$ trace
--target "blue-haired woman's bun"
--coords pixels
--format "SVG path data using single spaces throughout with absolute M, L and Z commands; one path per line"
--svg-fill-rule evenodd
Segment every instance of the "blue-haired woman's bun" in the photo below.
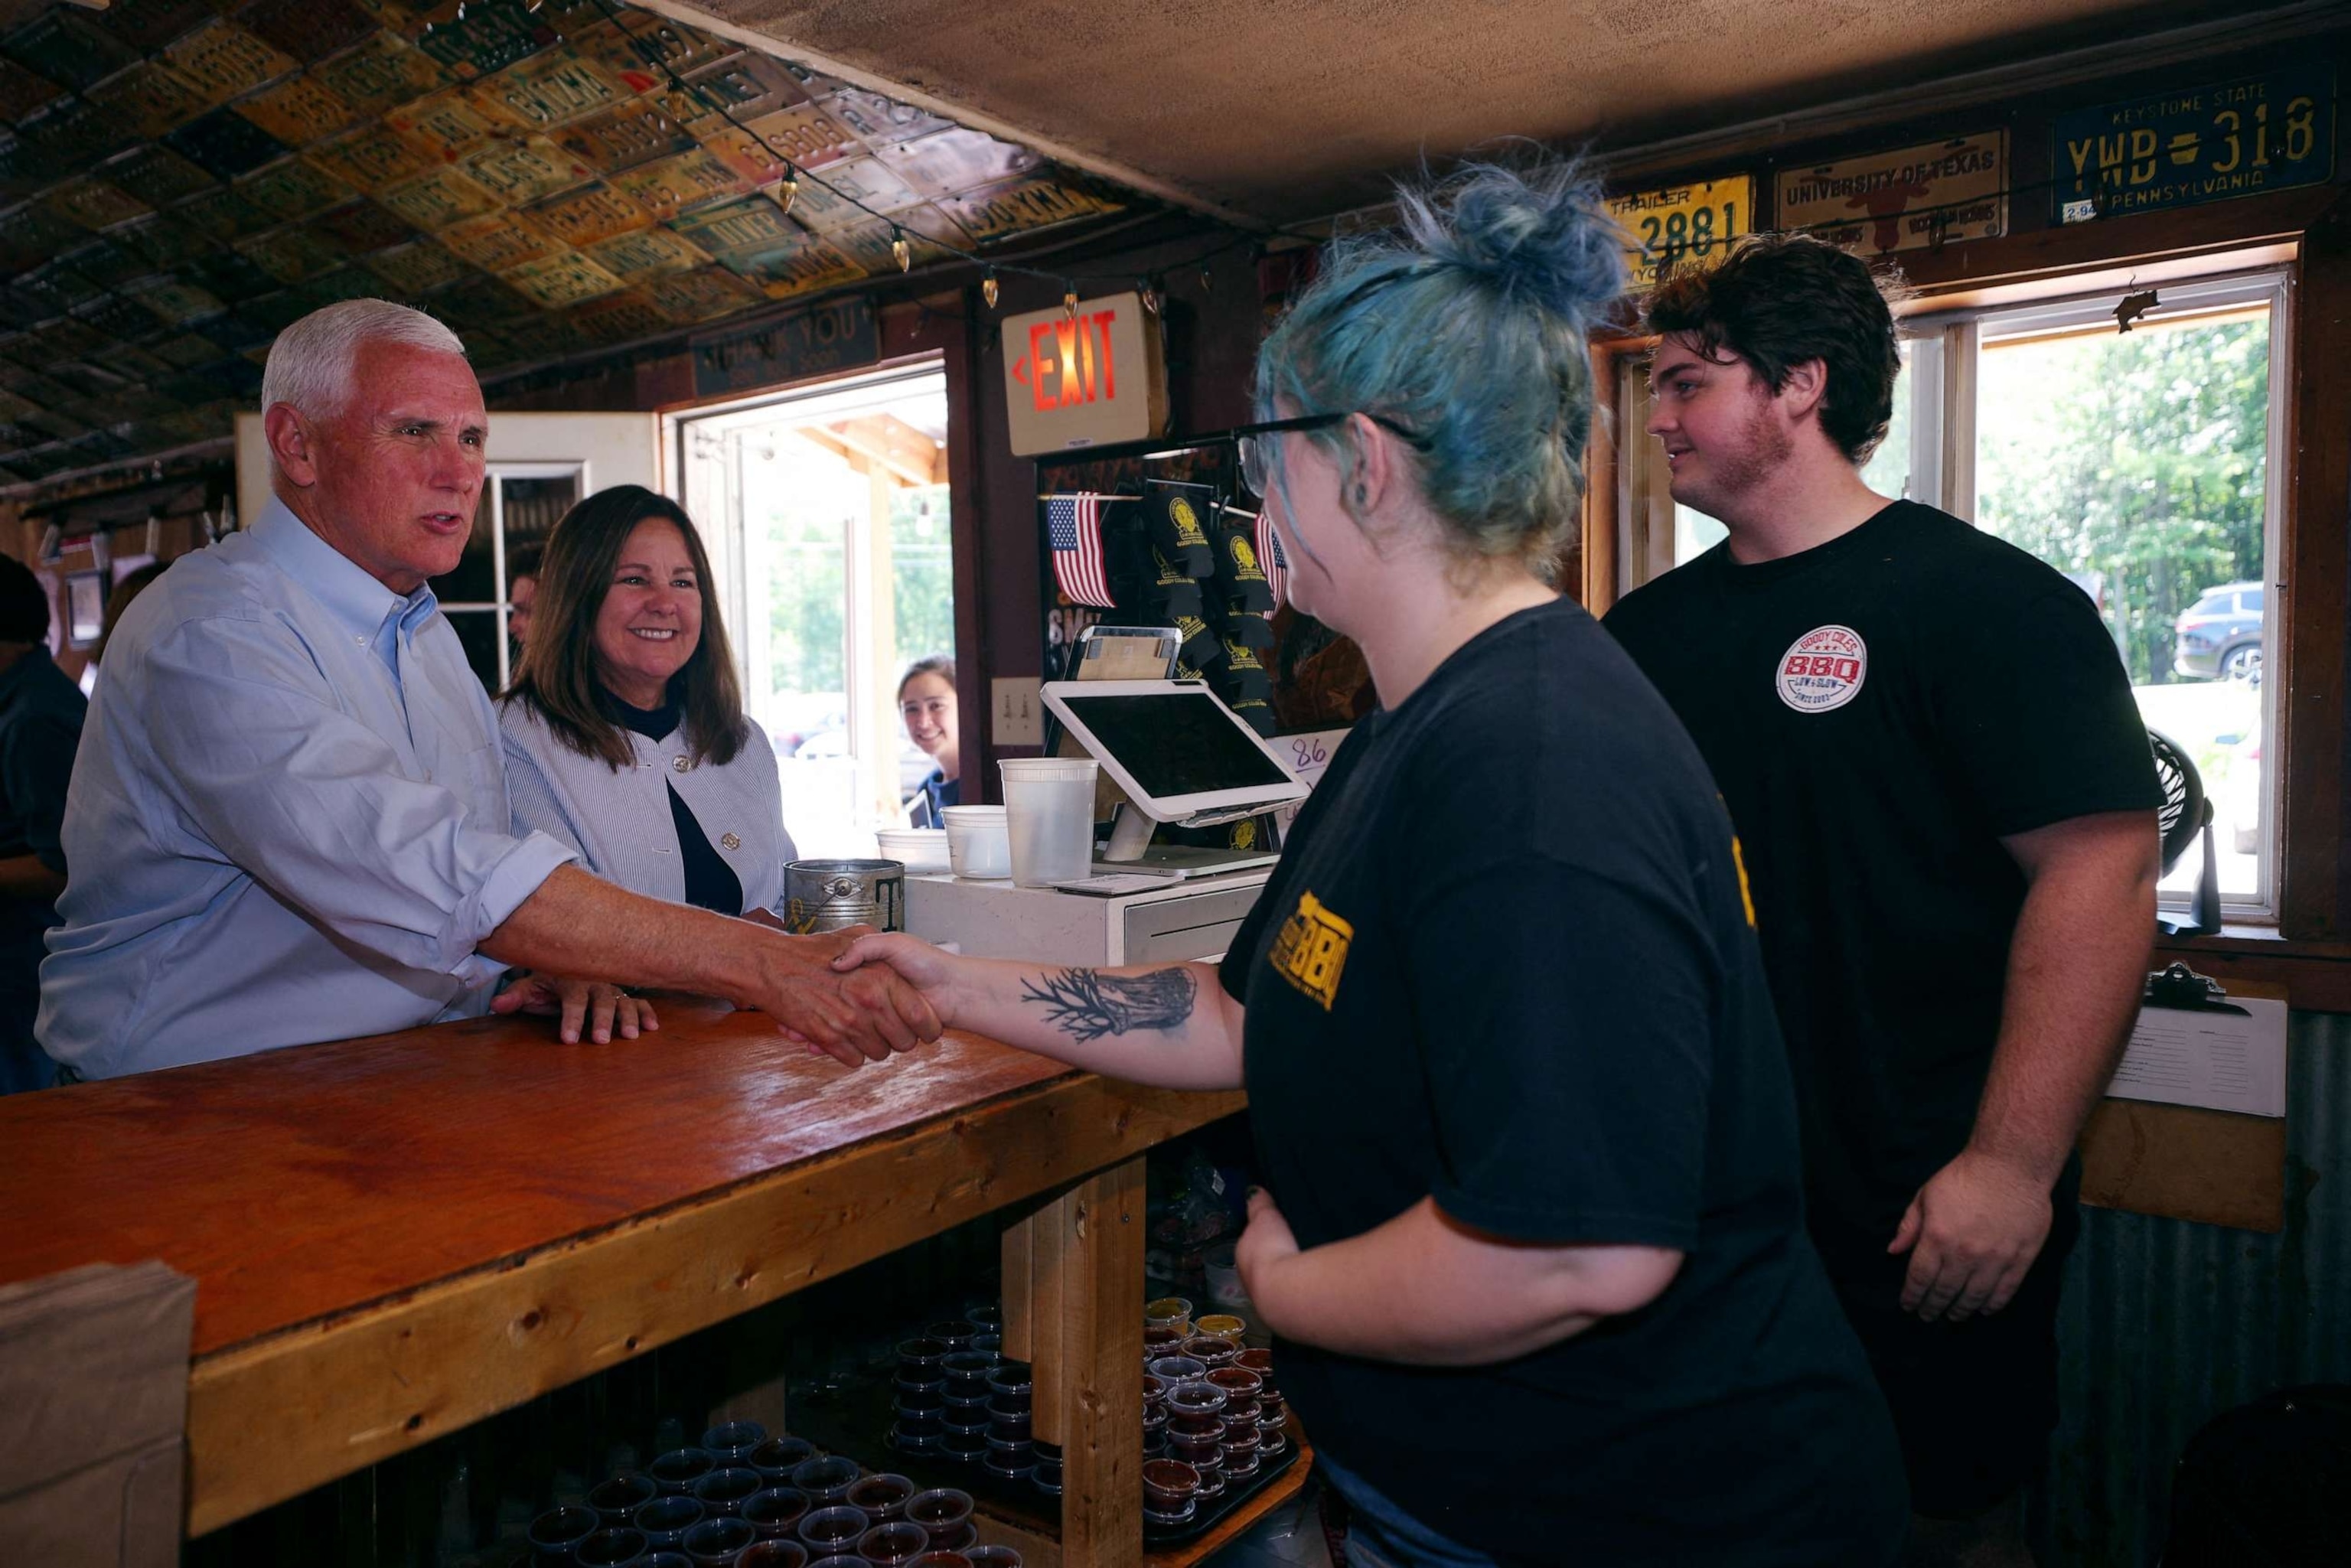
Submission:
M 1622 235 L 1607 213 L 1599 183 L 1573 162 L 1560 162 L 1523 171 L 1491 163 L 1469 163 L 1432 185 L 1398 191 L 1404 227 L 1412 243 L 1426 256 L 1462 267 L 1504 291 L 1583 327 L 1587 326 L 1621 295 L 1625 281 Z
M 1464 556 L 1518 559 L 1544 581 L 1553 580 L 1576 522 L 1593 409 L 1587 335 L 1622 292 L 1624 233 L 1606 213 L 1598 185 L 1572 162 L 1556 161 L 1519 169 L 1479 163 L 1398 191 L 1401 224 L 1394 230 L 1340 237 L 1324 249 L 1322 273 L 1301 291 L 1259 349 L 1255 391 L 1259 418 L 1351 410 L 1375 413 L 1413 434 L 1409 458 L 1426 499 Z M 1346 426 L 1306 433 L 1352 479 L 1358 454 Z

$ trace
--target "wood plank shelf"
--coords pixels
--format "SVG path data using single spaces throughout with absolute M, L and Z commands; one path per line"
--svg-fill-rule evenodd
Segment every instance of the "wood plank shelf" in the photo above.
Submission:
M 767 1019 L 687 998 L 663 998 L 660 1032 L 604 1046 L 556 1044 L 544 1020 L 480 1019 L 0 1099 L 0 1283 L 89 1263 L 159 1259 L 199 1281 L 189 1412 L 188 1532 L 202 1534 L 599 1371 L 1002 1207 L 1037 1204 L 1080 1228 L 1047 1356 L 1139 1337 L 1141 1154 L 1241 1108 L 1239 1093 L 1177 1094 L 1110 1082 L 969 1035 L 853 1071 L 781 1040 Z M 1119 1568 L 1142 1562 L 1139 1490 L 1115 1458 L 1096 1475 L 1097 1445 L 1072 1444 L 1065 1462 L 1064 1533 L 1074 1538 L 1070 1562 Z M 1061 1385 L 1088 1388 L 1090 1373 L 1071 1367 Z

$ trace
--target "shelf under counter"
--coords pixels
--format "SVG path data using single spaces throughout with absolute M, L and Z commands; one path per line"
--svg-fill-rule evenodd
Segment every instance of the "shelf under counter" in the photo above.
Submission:
M 1241 1108 L 1239 1093 L 1174 1093 L 1111 1082 L 967 1034 L 853 1071 L 780 1038 L 768 1019 L 705 1002 L 662 998 L 662 1030 L 634 1041 L 561 1046 L 544 1019 L 482 1020 L 314 1046 L 0 1100 L 0 1283 L 86 1264 L 157 1258 L 198 1281 L 189 1413 L 189 1532 L 201 1534 L 564 1385 L 993 1211 L 1042 1197 L 1078 1213 L 1088 1188 L 1140 1195 L 1142 1152 Z M 1087 1481 L 1082 1449 L 1071 1453 L 1065 1518 L 1095 1562 L 1139 1561 L 1139 1500 L 1122 1506 L 1120 1477 Z M 1075 1249 L 1071 1263 L 1106 1276 L 1068 1291 L 1061 1342 L 1117 1333 L 1093 1319 L 1115 1301 L 1134 1313 L 1142 1288 L 1137 1211 L 1134 1250 Z

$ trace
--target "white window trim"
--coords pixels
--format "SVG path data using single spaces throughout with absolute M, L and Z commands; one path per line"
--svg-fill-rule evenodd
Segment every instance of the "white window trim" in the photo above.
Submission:
M 727 624 L 747 630 L 731 640 L 739 679 L 746 693 L 768 692 L 773 683 L 765 639 L 748 634 L 755 613 L 764 624 L 768 605 L 753 605 L 753 585 L 768 580 L 765 534 L 754 537 L 745 528 L 739 499 L 745 492 L 739 444 L 730 463 L 692 461 L 687 443 L 721 441 L 736 431 L 770 423 L 781 415 L 798 420 L 851 415 L 897 401 L 911 384 L 939 381 L 945 374 L 945 355 L 935 350 L 875 369 L 762 392 L 737 400 L 703 404 L 663 414 L 661 442 L 668 490 L 695 518 L 704 535 Z M 887 776 L 894 759 L 895 721 L 876 735 L 875 705 L 860 697 L 881 690 L 896 674 L 878 667 L 861 606 L 871 601 L 876 572 L 872 539 L 852 528 L 845 539 L 844 667 L 851 753 Z

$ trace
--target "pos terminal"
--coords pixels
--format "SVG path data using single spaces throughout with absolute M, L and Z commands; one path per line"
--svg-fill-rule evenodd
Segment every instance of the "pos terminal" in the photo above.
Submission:
M 1042 686 L 1043 703 L 1123 795 L 1110 841 L 1097 862 L 1124 871 L 1185 876 L 1270 863 L 1279 857 L 1270 851 L 1217 850 L 1152 844 L 1152 836 L 1161 822 L 1194 829 L 1229 822 L 1302 800 L 1309 791 L 1264 740 L 1199 680 L 1050 682 Z

